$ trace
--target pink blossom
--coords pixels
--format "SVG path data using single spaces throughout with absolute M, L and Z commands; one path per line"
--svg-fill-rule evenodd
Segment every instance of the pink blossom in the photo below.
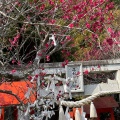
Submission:
M 97 16 L 93 15 L 90 17 L 90 20 L 94 20 L 96 17 Z
M 10 52 L 12 49 L 12 47 L 9 47 Z
M 120 42 L 116 41 L 116 42 L 113 43 L 115 44 L 120 44 Z
M 50 21 L 50 22 L 48 23 L 53 24 L 57 21 L 53 19 L 51 20 Z
M 78 19 L 80 19 L 85 15 L 82 13 L 78 15 Z
M 17 42 L 17 41 L 20 36 L 20 34 L 18 34 L 14 37 L 14 41 Z
M 65 50 L 61 50 L 62 53 L 65 53 Z
M 65 1 L 64 0 L 60 0 L 61 3 Z
M 13 59 L 12 62 L 13 64 L 17 61 Z
M 37 74 L 36 73 L 35 78 L 38 78 L 39 75 Z
M 100 68 L 100 65 L 98 65 L 98 68 Z
M 21 65 L 21 62 L 19 61 L 16 63 L 19 65 Z
M 113 45 L 113 41 L 112 38 L 107 38 L 106 41 L 111 47 Z
M 68 50 L 66 53 L 67 56 L 70 56 L 70 52 Z
M 75 27 L 74 26 L 73 22 L 72 24 L 71 22 L 68 26 L 71 28 Z
M 89 73 L 88 69 L 87 71 L 86 69 L 84 72 L 85 75 L 88 75 Z
M 104 17 L 100 17 L 100 22 L 104 22 Z
M 48 42 L 47 44 L 46 42 L 45 47 L 48 48 L 49 46 Z
M 110 33 L 113 33 L 112 27 L 111 29 L 110 27 L 106 30 Z
M 50 61 L 50 56 L 48 54 L 46 57 L 47 61 Z
M 18 34 L 12 39 L 14 40 L 9 39 L 9 40 L 11 44 L 11 46 L 15 46 L 17 44 L 19 37 L 20 39 L 20 34 Z
M 54 5 L 54 2 L 51 0 L 49 0 L 49 4 Z
M 47 74 L 45 72 L 41 72 L 39 75 L 43 77 Z
M 13 74 L 17 71 L 14 69 L 10 72 Z
M 62 17 L 66 20 L 68 20 L 70 17 L 71 16 L 65 15 Z
M 73 20 L 77 20 L 77 16 L 73 16 Z
M 111 37 L 114 38 L 118 35 L 117 34 L 113 32 L 112 34 L 111 32 Z
M 40 8 L 40 11 L 43 11 L 45 9 L 45 5 L 43 3 Z
M 66 60 L 62 63 L 62 67 L 66 67 L 64 66 L 67 65 L 69 61 L 67 60 Z
M 118 35 L 120 36 L 120 31 L 118 31 Z
M 32 63 L 32 61 L 29 61 L 29 65 L 33 64 Z
M 80 75 L 80 71 L 79 70 L 76 74 L 76 75 Z
M 30 61 L 29 62 L 26 66 L 27 67 L 28 67 L 34 62 Z
M 45 85 L 44 81 L 43 83 L 42 81 L 41 86 L 44 87 Z
M 94 71 L 94 70 L 93 66 L 91 70 Z
M 98 38 L 98 35 L 93 33 L 92 36 L 93 40 L 94 39 Z
M 40 52 L 36 55 L 41 56 L 42 56 L 42 53 Z
M 114 4 L 115 3 L 111 2 L 108 4 L 107 3 L 106 10 L 110 10 L 114 8 Z
M 29 75 L 27 78 L 29 79 L 27 80 L 31 80 L 32 78 L 33 77 Z
M 72 38 L 70 36 L 66 36 L 66 39 L 69 40 Z
M 73 8 L 74 10 L 78 10 L 79 8 L 79 6 L 78 5 L 74 5 Z
M 59 42 L 63 45 L 65 42 L 63 41 Z
M 90 24 L 88 23 L 86 23 L 86 27 L 89 29 L 90 28 Z
M 51 44 L 54 45 L 55 44 L 53 40 Z

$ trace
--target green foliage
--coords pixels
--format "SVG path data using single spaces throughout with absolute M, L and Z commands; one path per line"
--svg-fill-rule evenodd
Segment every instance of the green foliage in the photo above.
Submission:
M 113 1 L 116 5 L 120 5 L 120 0 L 110 0 Z

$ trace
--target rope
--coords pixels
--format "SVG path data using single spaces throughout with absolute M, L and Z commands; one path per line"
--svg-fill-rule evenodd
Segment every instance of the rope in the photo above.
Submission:
M 113 91 L 102 91 L 91 96 L 86 98 L 79 101 L 74 102 L 68 101 L 61 101 L 61 105 L 67 106 L 70 107 L 78 107 L 82 106 L 86 104 L 88 104 L 98 97 L 104 95 L 111 94 L 115 94 L 120 93 L 120 90 L 115 90 Z

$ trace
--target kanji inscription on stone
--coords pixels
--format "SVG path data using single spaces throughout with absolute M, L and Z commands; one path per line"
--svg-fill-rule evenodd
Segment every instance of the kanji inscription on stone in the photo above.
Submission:
M 69 86 L 72 92 L 82 92 L 83 90 L 84 85 L 83 84 L 83 75 L 82 68 L 82 64 L 78 65 L 76 65 L 68 64 L 66 67 L 66 79 L 70 80 L 67 82 L 69 82 Z

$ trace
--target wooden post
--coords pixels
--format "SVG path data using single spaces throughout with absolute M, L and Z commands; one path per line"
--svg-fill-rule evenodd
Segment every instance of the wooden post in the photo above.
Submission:
M 113 109 L 111 109 L 111 120 L 115 120 L 114 113 Z
M 0 120 L 4 120 L 4 108 L 1 108 L 1 111 Z

